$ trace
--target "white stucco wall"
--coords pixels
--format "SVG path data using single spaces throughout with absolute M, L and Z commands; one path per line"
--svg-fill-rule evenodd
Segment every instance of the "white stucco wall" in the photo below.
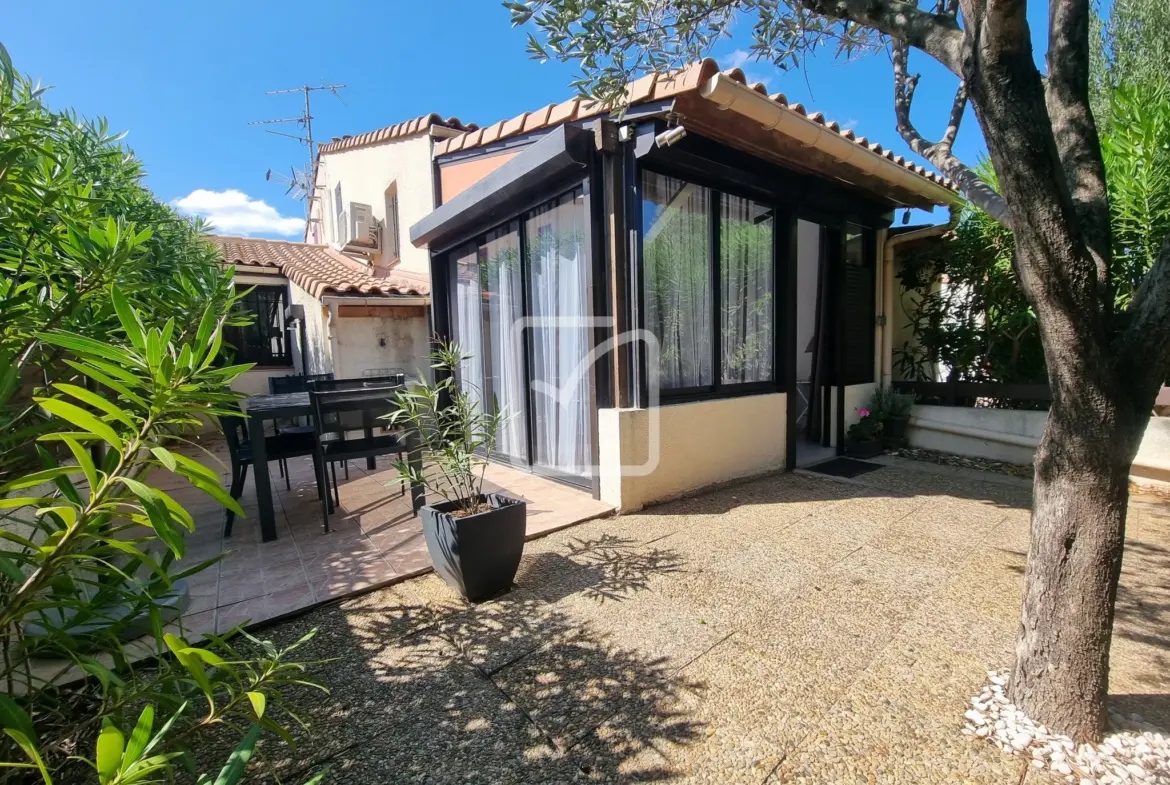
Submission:
M 393 317 L 334 317 L 331 330 L 334 371 L 338 378 L 360 377 L 366 370 L 402 368 L 409 376 L 429 375 L 429 321 L 424 315 L 407 318 Z
M 306 346 L 302 347 L 307 355 L 307 362 L 298 355 L 298 364 L 303 364 L 306 373 L 311 374 L 334 372 L 334 366 L 328 332 L 328 309 L 320 301 L 293 282 L 290 286 L 291 295 L 290 300 L 294 304 L 303 306 L 305 314 L 305 324 L 304 337 Z
M 711 485 L 783 468 L 785 455 L 785 425 L 786 397 L 783 393 L 662 406 L 655 409 L 603 409 L 599 411 L 599 472 L 601 499 L 624 511 L 630 511 Z M 657 463 L 643 476 L 626 468 L 644 465 L 653 458 L 652 443 L 657 446 Z M 652 415 L 658 414 L 658 438 L 654 440 Z
M 409 227 L 434 210 L 433 196 L 432 139 L 427 133 L 370 146 L 324 154 L 320 158 L 318 177 L 318 198 L 314 200 L 312 216 L 323 217 L 323 240 L 330 244 L 337 242 L 338 236 L 334 223 L 335 210 L 333 200 L 337 183 L 341 182 L 344 210 L 351 201 L 369 205 L 379 221 L 386 221 L 386 191 L 391 184 L 396 184 L 399 203 L 400 263 L 398 268 L 429 275 L 429 251 L 414 247 L 408 240 Z M 376 264 L 389 264 L 389 257 L 381 255 L 371 260 Z

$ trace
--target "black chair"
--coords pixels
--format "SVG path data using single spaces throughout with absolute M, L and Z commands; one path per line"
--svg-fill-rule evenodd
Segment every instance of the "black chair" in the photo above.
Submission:
M 281 377 L 273 376 L 268 379 L 270 395 L 306 392 L 308 383 L 318 381 L 331 380 L 335 377 L 333 373 L 321 373 L 323 374 L 289 375 Z M 301 424 L 294 420 L 283 423 L 276 420 L 273 424 L 274 434 L 292 433 L 313 434 L 313 429 L 310 424 Z M 280 460 L 278 466 L 280 475 L 286 479 L 286 489 L 291 489 L 291 483 L 285 460 Z
M 220 416 L 219 420 L 227 443 L 231 462 L 232 478 L 229 494 L 234 500 L 241 496 L 249 467 L 253 464 L 252 450 L 245 418 L 241 416 Z M 284 461 L 290 458 L 312 456 L 316 469 L 318 458 L 313 433 L 285 433 L 265 437 L 266 458 L 270 461 L 275 460 Z M 235 514 L 229 508 L 225 513 L 224 537 L 230 537 Z M 318 496 L 322 496 L 322 487 L 320 483 L 321 471 L 314 471 L 318 481 Z
M 331 374 L 329 379 L 313 379 L 308 384 L 308 389 L 322 391 L 355 390 L 363 390 L 379 387 L 397 388 L 405 386 L 406 376 L 404 372 L 396 372 L 388 375 L 378 376 L 365 376 L 357 378 L 333 379 Z M 345 437 L 345 432 L 363 431 L 366 427 L 360 412 L 342 413 L 336 415 L 345 427 L 340 430 L 341 438 Z M 343 461 L 344 479 L 349 480 L 348 461 Z M 336 463 L 330 463 L 330 469 L 334 476 L 334 483 L 336 483 L 335 472 Z M 374 457 L 368 459 L 369 468 L 374 468 Z
M 405 441 L 400 433 L 385 430 L 379 434 L 374 433 L 375 428 L 385 429 L 388 423 L 379 419 L 397 409 L 391 398 L 402 386 L 368 378 L 357 380 L 339 380 L 311 385 L 309 391 L 313 415 L 318 481 L 326 488 L 322 503 L 324 530 L 329 531 L 329 516 L 340 503 L 335 467 L 337 462 L 387 455 L 404 456 Z M 347 432 L 362 431 L 360 438 L 347 437 Z M 401 494 L 405 494 L 405 478 L 400 478 Z M 332 473 L 332 497 L 329 485 L 329 473 Z

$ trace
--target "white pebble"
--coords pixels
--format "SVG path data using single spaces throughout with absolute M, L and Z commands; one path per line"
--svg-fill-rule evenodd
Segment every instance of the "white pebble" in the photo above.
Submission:
M 1034 722 L 1007 699 L 1005 689 L 1011 674 L 993 671 L 988 674 L 989 682 L 971 701 L 965 716 L 964 734 L 987 739 L 1006 754 L 1026 754 L 1035 768 L 1051 770 L 1073 785 L 1120 785 L 1124 783 L 1147 783 L 1151 785 L 1170 785 L 1170 734 L 1146 723 L 1142 715 L 1132 714 L 1127 718 L 1112 711 L 1109 716 L 1111 732 L 1099 745 L 1087 744 L 1075 745 L 1071 739 L 1052 733 L 1044 726 Z

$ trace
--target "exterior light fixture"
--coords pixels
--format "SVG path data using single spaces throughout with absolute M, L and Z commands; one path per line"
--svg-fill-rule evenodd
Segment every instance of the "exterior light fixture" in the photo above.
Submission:
M 687 134 L 687 130 L 681 125 L 676 125 L 655 136 L 655 143 L 657 147 L 663 148 L 671 146 L 684 138 Z

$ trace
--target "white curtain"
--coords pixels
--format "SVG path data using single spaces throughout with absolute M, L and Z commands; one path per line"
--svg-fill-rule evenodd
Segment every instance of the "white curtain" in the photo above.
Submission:
M 525 418 L 525 397 L 521 335 L 515 324 L 523 315 L 518 230 L 513 226 L 507 230 L 491 234 L 480 248 L 481 282 L 485 304 L 486 338 L 485 354 L 490 358 L 487 367 L 488 379 L 485 394 L 490 394 L 504 419 L 497 432 L 496 452 L 507 457 L 524 459 L 527 454 Z
M 663 390 L 713 385 L 714 381 L 712 362 L 712 311 L 709 193 L 707 189 L 678 179 L 646 171 L 643 176 L 643 210 L 645 233 L 643 241 L 645 326 L 660 342 L 659 383 Z
M 721 349 L 721 379 L 724 384 L 770 381 L 772 377 L 773 339 L 773 297 L 774 285 L 772 245 L 773 222 L 771 210 L 765 206 L 743 198 L 725 194 L 722 199 L 720 234 L 721 318 L 723 339 Z
M 590 372 L 584 361 L 589 353 L 591 331 L 586 321 L 591 312 L 588 297 L 589 285 L 588 231 L 583 193 L 579 190 L 534 211 L 525 223 L 533 318 L 558 321 L 542 325 L 538 320 L 532 330 L 533 349 L 531 374 L 533 387 L 535 464 L 568 475 L 589 476 L 591 464 Z M 580 319 L 580 326 L 574 326 L 565 320 Z
M 480 282 L 476 248 L 473 246 L 456 252 L 456 295 L 458 316 L 455 339 L 465 357 L 460 364 L 458 380 L 462 389 L 479 400 L 483 389 L 484 377 Z

